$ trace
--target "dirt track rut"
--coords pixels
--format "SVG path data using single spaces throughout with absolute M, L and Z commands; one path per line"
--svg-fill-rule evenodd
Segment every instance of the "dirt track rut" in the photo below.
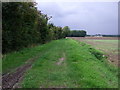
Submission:
M 39 57 L 37 56 L 33 58 L 32 57 L 29 61 L 28 59 L 26 63 L 25 61 L 25 64 L 19 67 L 14 71 L 16 72 L 9 73 L 2 76 L 2 86 L 3 90 L 5 88 L 13 88 L 16 84 L 17 83 L 18 83 L 20 79 L 24 74 L 26 71 L 32 67 L 32 63 Z

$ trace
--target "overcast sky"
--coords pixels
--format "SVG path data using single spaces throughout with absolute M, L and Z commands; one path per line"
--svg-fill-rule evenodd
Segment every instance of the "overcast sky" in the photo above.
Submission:
M 118 3 L 116 2 L 37 2 L 38 4 L 37 6 L 39 10 L 41 10 L 43 13 L 49 15 L 47 16 L 52 16 L 52 18 L 53 19 L 49 20 L 57 26 L 65 27 L 63 26 L 69 26 L 71 30 L 86 30 L 87 32 L 87 34 L 118 34 Z

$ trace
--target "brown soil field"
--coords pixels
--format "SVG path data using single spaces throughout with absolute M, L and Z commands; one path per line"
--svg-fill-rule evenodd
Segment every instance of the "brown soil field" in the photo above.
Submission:
M 119 52 L 120 48 L 118 44 L 119 44 L 118 41 L 119 39 L 120 41 L 120 36 L 119 38 L 117 37 L 66 37 L 69 38 L 80 41 L 84 42 L 91 45 L 97 49 L 101 50 L 101 51 L 105 52 L 105 54 L 108 58 L 107 59 L 110 63 L 114 63 L 113 64 L 118 66 Z
M 104 40 L 120 40 L 120 37 L 66 37 L 68 38 L 72 38 L 77 40 L 78 38 L 78 40 L 81 39 L 91 39 Z

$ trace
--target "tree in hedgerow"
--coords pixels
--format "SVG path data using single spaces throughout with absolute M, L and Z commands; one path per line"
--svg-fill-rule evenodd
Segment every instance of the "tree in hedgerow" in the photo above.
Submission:
M 70 28 L 67 26 L 66 25 L 63 29 L 64 35 L 64 37 L 67 37 L 68 36 L 70 32 Z

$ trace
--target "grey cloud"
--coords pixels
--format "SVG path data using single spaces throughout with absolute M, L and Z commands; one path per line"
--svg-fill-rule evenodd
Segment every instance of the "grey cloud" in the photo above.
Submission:
M 77 30 L 83 29 L 87 30 L 88 34 L 94 34 L 98 33 L 105 34 L 118 34 L 118 4 L 114 2 L 76 2 L 64 2 L 60 3 L 54 2 L 39 2 L 37 6 L 39 10 L 40 10 L 44 13 L 49 15 L 47 16 L 53 16 L 53 18 L 51 20 L 55 25 L 65 27 L 63 26 L 68 26 L 72 29 Z

